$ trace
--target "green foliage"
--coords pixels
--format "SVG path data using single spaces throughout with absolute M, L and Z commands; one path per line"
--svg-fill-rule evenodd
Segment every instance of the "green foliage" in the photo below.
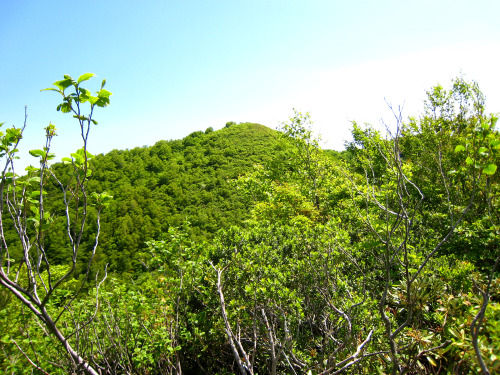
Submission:
M 270 368 L 271 349 L 269 338 L 270 331 L 292 362 L 295 370 L 303 372 L 307 369 L 321 369 L 335 341 L 330 341 L 328 331 L 335 332 L 334 337 L 347 345 L 361 331 L 362 325 L 349 326 L 342 314 L 342 310 L 347 311 L 363 300 L 363 292 L 352 289 L 360 276 L 357 270 L 351 269 L 342 251 L 348 237 L 333 222 L 326 226 L 319 225 L 313 228 L 296 224 L 292 226 L 279 223 L 270 224 L 263 223 L 244 230 L 234 228 L 222 234 L 212 257 L 220 265 L 226 265 L 225 278 L 226 302 L 230 321 L 235 323 L 234 329 L 238 329 L 245 342 L 252 343 L 255 329 L 257 329 L 256 356 L 262 371 L 267 372 Z M 279 362 L 280 373 L 291 371 L 283 355 Z M 324 317 L 322 321 L 316 320 L 319 316 Z
M 39 160 L 39 168 L 31 167 L 26 168 L 27 174 L 21 177 L 14 173 L 14 161 L 18 143 L 26 126 L 27 113 L 23 128 L 10 130 L 0 134 L 4 164 L 0 184 L 0 284 L 3 293 L 16 297 L 6 301 L 0 319 L 15 322 L 0 339 L 3 352 L 0 362 L 12 371 L 17 371 L 20 366 L 28 367 L 32 365 L 37 371 L 43 372 L 42 365 L 50 371 L 60 373 L 77 369 L 96 374 L 83 351 L 71 338 L 78 335 L 81 329 L 67 314 L 86 285 L 88 273 L 78 281 L 71 278 L 81 261 L 79 256 L 81 241 L 88 215 L 88 195 L 87 183 L 90 176 L 89 160 L 93 157 L 87 150 L 90 125 L 98 123 L 92 118 L 95 107 L 106 107 L 109 103 L 110 92 L 104 89 L 104 80 L 96 97 L 80 85 L 94 74 L 86 73 L 76 81 L 66 74 L 63 80 L 54 83 L 55 88 L 45 89 L 62 94 L 63 102 L 56 108 L 64 113 L 72 112 L 77 120 L 81 130 L 82 146 L 69 160 L 70 168 L 59 174 L 50 169 L 49 162 L 55 156 L 50 151 L 52 139 L 57 135 L 55 125 L 49 124 L 45 129 L 45 145 L 40 149 L 31 150 L 30 154 Z M 63 207 L 61 214 L 65 234 L 61 239 L 72 262 L 58 266 L 54 252 L 47 251 L 46 243 L 47 235 L 57 222 L 57 215 L 45 201 L 56 198 L 56 194 L 46 189 L 49 181 L 57 186 L 62 194 L 58 196 Z M 99 234 L 97 230 L 88 262 L 89 266 L 96 251 Z M 112 196 L 102 193 L 98 198 L 98 204 L 105 205 Z M 97 207 L 96 222 L 98 227 L 101 207 Z M 84 116 L 85 102 L 89 104 L 89 114 Z M 12 348 L 18 349 L 22 356 L 14 355 Z M 58 360 L 49 361 L 50 357 Z
M 95 106 L 102 107 L 108 106 L 110 102 L 109 98 L 112 94 L 108 91 L 104 89 L 106 82 L 105 80 L 102 81 L 101 88 L 96 94 L 96 96 L 91 95 L 90 91 L 80 86 L 82 82 L 86 81 L 95 76 L 93 73 L 85 73 L 79 77 L 77 81 L 75 81 L 68 75 L 64 75 L 64 79 L 53 83 L 56 88 L 48 88 L 41 91 L 54 91 L 60 93 L 63 97 L 63 102 L 57 106 L 57 110 L 66 113 L 74 112 L 74 116 L 72 116 L 80 121 L 86 121 L 90 123 L 97 124 L 97 121 L 92 120 L 92 114 Z M 90 114 L 86 116 L 80 114 L 79 109 L 74 108 L 75 103 L 77 108 L 84 103 L 90 103 Z M 65 90 L 73 85 L 74 91 L 66 96 Z
M 88 219 L 103 218 L 82 233 L 83 264 L 92 259 L 92 233 L 99 229 L 102 251 L 88 276 L 80 267 L 75 279 L 65 279 L 47 307 L 60 315 L 66 334 L 71 335 L 71 323 L 84 328 L 70 340 L 89 354 L 96 367 L 111 363 L 116 373 L 234 373 L 240 370 L 235 353 L 245 353 L 248 374 L 308 373 L 405 374 L 482 373 L 478 358 L 482 357 L 491 374 L 500 371 L 500 294 L 498 272 L 490 268 L 499 256 L 498 158 L 500 143 L 496 116 L 484 114 L 484 98 L 477 85 L 457 78 L 448 90 L 438 85 L 429 91 L 422 115 L 404 122 L 399 114 L 395 137 L 353 122 L 353 139 L 342 153 L 321 150 L 313 134 L 310 116 L 296 111 L 278 133 L 260 125 L 227 123 L 225 129 L 193 132 L 181 141 L 159 141 L 153 146 L 93 156 L 83 148 L 49 170 L 71 182 L 83 178 L 89 183 Z M 28 364 L 12 340 L 24 345 L 35 342 L 43 368 L 56 373 L 70 361 L 58 354 L 50 338 L 15 299 L 0 291 L 0 323 L 6 330 L 0 337 L 0 369 L 27 374 Z M 46 180 L 45 212 L 40 209 L 37 177 L 34 170 L 18 182 L 27 214 L 34 220 L 34 234 L 44 233 L 48 253 L 55 256 L 52 271 L 56 277 L 66 273 L 69 254 L 62 240 L 65 225 L 56 215 L 65 210 L 55 192 L 55 181 Z M 78 100 L 94 105 L 105 104 L 106 92 L 100 91 L 93 97 L 78 86 L 92 75 L 83 75 L 76 81 L 66 78 L 53 84 L 64 99 L 59 108 L 62 112 Z M 108 262 L 113 273 L 110 281 L 77 297 L 71 306 L 67 307 L 85 277 L 98 275 Z M 13 131 L 2 141 L 4 155 L 14 158 L 20 133 Z M 471 328 L 483 306 L 485 310 L 477 341 L 472 338 Z M 32 155 L 46 161 L 51 157 L 49 149 L 32 150 Z M 65 95 L 66 88 L 74 87 L 81 96 Z M 91 124 L 91 118 L 77 114 L 78 122 Z M 82 214 L 78 204 L 71 213 Z M 40 278 L 48 283 L 46 272 Z
M 116 150 L 91 158 L 87 152 L 90 166 L 86 173 L 92 172 L 88 187 L 97 193 L 107 192 L 113 199 L 102 213 L 100 251 L 97 260 L 102 269 L 107 262 L 110 270 L 122 273 L 135 274 L 146 271 L 137 255 L 147 249 L 146 241 L 159 240 L 170 228 L 181 226 L 185 220 L 190 221 L 189 238 L 201 241 L 212 238 L 218 230 L 239 224 L 250 217 L 246 199 L 230 181 L 252 169 L 253 164 L 268 162 L 277 151 L 272 147 L 277 132 L 261 125 L 246 123 L 209 133 L 194 132 L 181 141 L 160 141 L 151 147 L 120 151 Z M 63 230 L 64 222 L 57 222 L 48 236 L 49 251 L 53 252 L 61 250 L 59 239 Z M 60 197 L 57 184 L 47 186 L 50 196 L 47 203 L 53 212 L 64 209 L 58 204 Z M 53 165 L 54 171 L 71 173 L 64 164 Z M 79 166 L 79 153 L 74 153 L 71 159 L 63 159 L 63 163 L 73 161 Z M 90 250 L 93 241 L 89 235 L 89 242 L 83 245 Z M 60 261 L 65 261 L 63 253 Z

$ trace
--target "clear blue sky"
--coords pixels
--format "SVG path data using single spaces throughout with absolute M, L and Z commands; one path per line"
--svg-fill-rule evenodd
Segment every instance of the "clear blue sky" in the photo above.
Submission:
M 500 111 L 500 85 L 498 57 L 500 53 L 499 0 L 439 1 L 232 0 L 176 1 L 35 1 L 1 0 L 0 8 L 0 122 L 21 126 L 24 116 L 24 105 L 28 105 L 28 127 L 22 149 L 39 148 L 43 143 L 43 128 L 51 121 L 58 127 L 60 135 L 55 141 L 54 150 L 61 158 L 78 148 L 77 131 L 71 117 L 54 111 L 60 99 L 53 93 L 39 91 L 68 73 L 74 77 L 86 72 L 96 73 L 100 79 L 89 86 L 95 90 L 101 78 L 107 78 L 107 88 L 112 92 L 111 106 L 95 113 L 100 125 L 92 129 L 90 150 L 96 153 L 153 144 L 160 139 L 179 139 L 194 131 L 209 127 L 220 128 L 228 121 L 252 121 L 275 127 L 290 116 L 293 108 L 310 112 L 328 147 L 340 149 L 349 132 L 350 120 L 377 122 L 382 117 L 390 120 L 384 98 L 396 105 L 405 104 L 405 115 L 418 114 L 426 89 L 439 82 L 445 85 L 462 71 L 467 78 L 477 80 L 487 96 L 490 111 Z

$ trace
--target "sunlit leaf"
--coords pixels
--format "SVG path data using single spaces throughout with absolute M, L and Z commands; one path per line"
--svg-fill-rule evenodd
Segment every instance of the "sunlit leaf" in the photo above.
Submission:
M 93 105 L 95 105 L 99 99 L 98 97 L 90 96 L 86 99 Z
M 494 140 L 490 142 L 490 146 L 493 148 L 499 148 L 500 146 L 500 140 Z
M 67 79 L 66 79 L 54 82 L 53 85 L 60 89 L 62 91 L 66 90 L 65 89 L 73 84 L 73 82 L 71 78 Z
M 483 169 L 483 173 L 488 175 L 492 175 L 495 174 L 496 170 L 497 170 L 497 166 L 494 164 L 489 164 Z
M 38 172 L 39 170 L 39 168 L 34 167 L 30 165 L 31 166 L 27 166 L 25 169 L 25 171 L 30 172 Z
M 39 91 L 52 91 L 59 92 L 60 94 L 61 90 L 53 88 L 45 88 L 47 89 L 43 89 Z
M 430 363 L 431 363 L 435 368 L 437 365 L 433 358 L 429 356 L 426 357 L 426 358 L 429 362 Z
M 34 156 L 35 157 L 45 157 L 46 153 L 45 151 L 38 149 L 34 149 L 36 150 L 31 150 L 29 151 L 30 155 Z
M 89 80 L 90 78 L 95 76 L 95 74 L 91 73 L 86 73 L 82 75 L 78 78 L 77 83 L 80 84 L 81 82 Z
M 108 98 L 112 95 L 112 93 L 104 89 L 101 89 L 98 94 L 99 97 L 103 97 Z
M 483 155 L 487 155 L 487 153 L 488 149 L 484 147 L 480 147 L 478 151 L 479 153 L 479 154 Z

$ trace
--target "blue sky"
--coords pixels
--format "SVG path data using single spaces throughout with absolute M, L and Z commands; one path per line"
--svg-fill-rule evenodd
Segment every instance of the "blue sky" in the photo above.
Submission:
M 349 137 L 350 121 L 378 123 L 380 119 L 392 121 L 385 100 L 396 106 L 404 104 L 403 116 L 416 115 L 421 108 L 426 89 L 437 83 L 445 85 L 462 71 L 466 78 L 477 80 L 487 97 L 488 110 L 500 112 L 500 79 L 498 59 L 500 52 L 499 1 L 468 1 L 334 1 L 307 0 L 157 1 L 33 1 L 1 0 L 0 6 L 0 122 L 20 126 L 24 118 L 24 105 L 28 106 L 28 127 L 21 149 L 40 148 L 43 143 L 43 128 L 52 120 L 60 132 L 53 149 L 60 158 L 79 148 L 77 128 L 71 117 L 54 111 L 60 99 L 53 93 L 39 91 L 68 73 L 74 77 L 86 72 L 96 73 L 99 79 L 89 83 L 89 89 L 96 89 L 102 77 L 107 80 L 107 88 L 113 93 L 110 106 L 95 113 L 100 125 L 92 129 L 90 150 L 97 153 L 152 144 L 162 139 L 177 139 L 211 126 L 218 130 L 228 121 L 261 123 L 274 128 L 292 114 L 292 108 L 311 112 L 316 128 L 329 148 L 341 149 L 344 140 Z

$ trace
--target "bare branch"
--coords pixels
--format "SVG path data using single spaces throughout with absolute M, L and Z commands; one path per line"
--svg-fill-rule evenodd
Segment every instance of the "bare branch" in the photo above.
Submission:
M 364 358 L 363 356 L 357 360 L 357 358 L 362 352 L 364 348 L 371 340 L 372 335 L 374 330 L 371 330 L 368 335 L 366 339 L 358 346 L 356 352 L 349 357 L 333 366 L 333 367 L 319 374 L 320 375 L 326 375 L 330 374 L 335 375 L 339 374 L 345 370 L 358 362 Z M 335 368 L 338 368 L 341 367 L 340 369 L 334 372 Z
M 24 356 L 32 366 L 46 375 L 51 375 L 48 373 L 35 363 L 29 358 L 29 357 L 17 343 L 14 339 L 11 338 L 11 341 L 16 345 L 18 349 Z

